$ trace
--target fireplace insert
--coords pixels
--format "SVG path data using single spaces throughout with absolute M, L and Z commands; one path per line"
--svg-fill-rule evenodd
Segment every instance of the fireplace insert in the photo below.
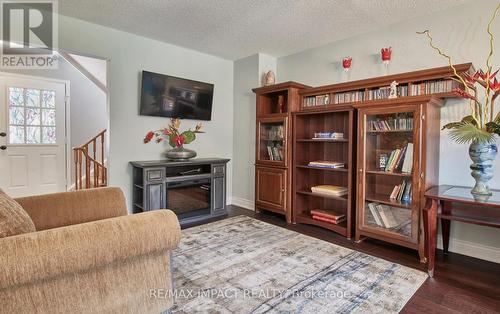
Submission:
M 204 179 L 196 179 L 183 181 L 171 182 L 167 182 L 167 208 L 176 213 L 179 219 L 183 219 L 191 217 L 210 214 L 211 194 L 211 181 L 209 177 Z

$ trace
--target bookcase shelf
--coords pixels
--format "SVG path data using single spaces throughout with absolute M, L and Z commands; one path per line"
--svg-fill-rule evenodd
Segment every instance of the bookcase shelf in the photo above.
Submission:
M 395 176 L 402 177 L 412 177 L 412 174 L 410 173 L 392 172 L 376 170 L 366 170 L 367 175 L 368 174 L 381 175 Z
M 296 192 L 299 194 L 306 195 L 322 198 L 324 198 L 346 202 L 348 199 L 343 196 L 337 196 L 319 193 L 315 193 L 307 190 L 301 190 Z
M 352 171 L 351 167 L 352 161 L 354 125 L 354 117 L 353 108 L 348 109 L 339 109 L 316 112 L 298 112 L 293 114 L 294 127 L 293 138 L 293 161 L 295 166 L 294 177 L 293 222 L 319 226 L 338 233 L 349 238 L 352 236 L 353 222 L 352 215 L 353 193 Z M 319 220 L 312 217 L 311 210 L 319 210 L 334 213 L 338 215 L 345 215 L 345 220 L 336 224 Z M 329 185 L 347 188 L 347 194 L 341 196 L 312 192 L 311 188 L 320 185 Z M 343 139 L 313 139 L 315 133 L 330 132 L 343 133 Z M 344 163 L 344 168 L 331 168 L 310 166 L 309 163 L 315 161 Z
M 349 143 L 349 140 L 345 139 L 298 139 L 295 141 L 299 143 L 306 142 L 313 142 L 322 143 L 320 142 L 327 143 Z
M 327 171 L 342 172 L 346 172 L 350 171 L 346 168 L 336 168 L 320 167 L 305 165 L 297 165 L 294 167 L 299 168 L 306 169 L 310 169 L 322 171 Z

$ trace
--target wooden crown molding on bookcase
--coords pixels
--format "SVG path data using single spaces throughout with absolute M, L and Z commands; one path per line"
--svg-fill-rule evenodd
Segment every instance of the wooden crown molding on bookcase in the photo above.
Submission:
M 306 88 L 299 91 L 299 94 L 303 96 L 316 95 L 324 93 L 338 92 L 342 92 L 354 90 L 368 89 L 373 88 L 387 86 L 391 84 L 391 82 L 395 81 L 401 84 L 402 83 L 421 82 L 425 81 L 449 78 L 455 76 L 450 66 L 443 66 L 445 67 L 440 67 L 421 70 L 403 73 L 389 75 L 354 81 L 327 85 L 311 88 Z M 470 73 L 474 71 L 473 63 L 465 63 L 454 65 L 458 73 Z M 451 93 L 441 93 L 444 94 L 451 94 L 447 96 L 452 97 Z M 414 96 L 406 96 L 410 98 Z
M 311 86 L 305 85 L 297 82 L 291 81 L 286 81 L 288 82 L 279 83 L 271 85 L 265 86 L 260 87 L 252 89 L 253 92 L 257 94 L 263 94 L 271 92 L 275 92 L 292 88 L 304 89 L 305 88 L 312 88 Z

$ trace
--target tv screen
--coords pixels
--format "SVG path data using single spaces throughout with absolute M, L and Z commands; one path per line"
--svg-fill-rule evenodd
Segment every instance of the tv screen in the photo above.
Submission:
M 214 84 L 212 84 L 185 79 L 146 71 L 142 71 L 142 82 L 140 111 L 140 115 L 169 117 L 176 118 L 202 120 L 211 120 L 211 114 Z

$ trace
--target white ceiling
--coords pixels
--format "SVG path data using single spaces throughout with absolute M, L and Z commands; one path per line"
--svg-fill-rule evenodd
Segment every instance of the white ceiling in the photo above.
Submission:
M 287 55 L 366 32 L 398 22 L 449 8 L 471 0 L 59 0 L 59 10 L 61 14 L 74 17 L 106 26 L 233 60 L 259 52 L 278 57 Z

